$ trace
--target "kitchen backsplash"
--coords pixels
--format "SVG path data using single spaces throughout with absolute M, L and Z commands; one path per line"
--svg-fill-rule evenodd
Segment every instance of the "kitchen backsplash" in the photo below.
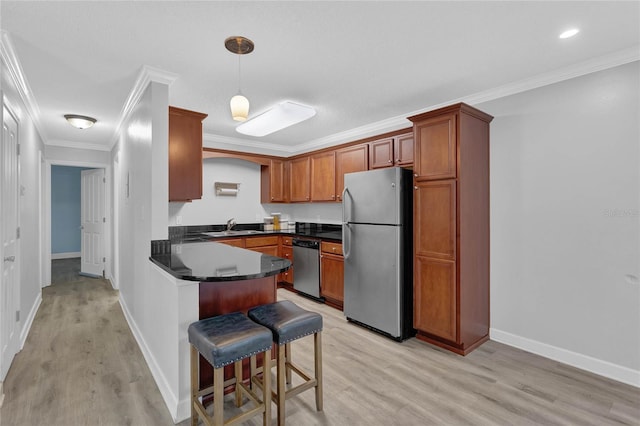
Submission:
M 237 223 L 247 223 L 262 222 L 264 217 L 276 212 L 281 213 L 283 221 L 327 223 L 341 224 L 341 203 L 264 204 L 260 204 L 260 166 L 251 162 L 234 159 L 219 158 L 203 159 L 203 195 L 202 199 L 186 203 L 169 202 L 169 226 L 188 226 L 224 223 L 231 218 L 235 218 Z M 232 182 L 239 183 L 239 188 L 237 196 L 215 196 L 214 182 Z

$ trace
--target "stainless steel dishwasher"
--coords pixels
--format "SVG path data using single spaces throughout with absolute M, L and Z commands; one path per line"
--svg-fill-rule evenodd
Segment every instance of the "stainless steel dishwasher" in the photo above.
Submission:
M 316 298 L 320 298 L 320 266 L 319 249 L 320 245 L 318 240 L 294 238 L 292 241 L 293 250 L 294 276 L 293 288 L 297 291 Z

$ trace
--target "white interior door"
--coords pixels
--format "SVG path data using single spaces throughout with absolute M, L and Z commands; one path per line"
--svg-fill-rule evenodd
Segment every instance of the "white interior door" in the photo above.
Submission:
M 105 213 L 105 173 L 104 169 L 93 169 L 81 171 L 81 274 L 92 276 L 103 276 L 105 259 L 104 256 L 104 225 L 106 220 Z
M 19 277 L 18 258 L 19 254 L 18 245 L 19 233 L 18 196 L 19 174 L 18 151 L 18 126 L 16 120 L 9 112 L 7 108 L 3 106 L 2 157 L 0 163 L 1 173 L 0 177 L 1 193 L 0 198 L 1 228 L 0 233 L 2 257 L 3 261 L 1 265 L 2 280 L 0 284 L 0 381 L 4 380 L 13 359 L 18 350 L 19 344 Z

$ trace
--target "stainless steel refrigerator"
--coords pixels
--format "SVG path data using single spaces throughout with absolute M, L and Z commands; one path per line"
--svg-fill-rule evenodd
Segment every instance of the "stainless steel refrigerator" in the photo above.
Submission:
M 342 206 L 344 269 L 344 313 L 348 320 L 375 330 L 397 340 L 404 340 L 412 335 L 412 193 L 412 175 L 409 170 L 394 167 L 368 171 L 345 174 Z

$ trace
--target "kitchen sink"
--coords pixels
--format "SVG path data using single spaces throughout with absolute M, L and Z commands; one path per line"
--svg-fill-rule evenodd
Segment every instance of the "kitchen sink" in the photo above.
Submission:
M 205 235 L 216 238 L 223 237 L 235 236 L 239 236 L 259 234 L 263 234 L 263 231 L 255 230 L 227 230 L 229 231 L 208 232 L 202 233 Z

